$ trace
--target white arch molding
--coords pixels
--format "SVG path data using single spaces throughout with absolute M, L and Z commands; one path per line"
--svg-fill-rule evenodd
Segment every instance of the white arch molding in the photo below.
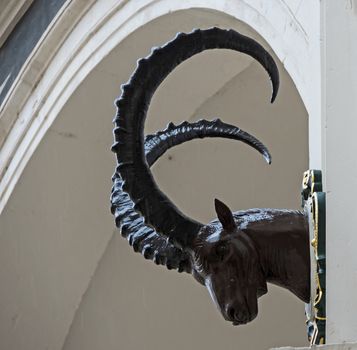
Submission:
M 6 99 L 0 112 L 0 136 L 3 141 L 0 157 L 0 212 L 2 211 L 23 170 L 37 146 L 65 103 L 83 80 L 95 67 L 104 58 L 122 41 L 138 28 L 159 17 L 179 10 L 199 9 L 219 12 L 225 15 L 234 17 L 250 26 L 267 41 L 292 78 L 299 92 L 309 114 L 310 156 L 310 166 L 319 168 L 321 163 L 320 100 L 319 86 L 320 72 L 313 69 L 314 63 L 319 62 L 318 43 L 319 24 L 312 20 L 311 24 L 306 16 L 309 12 L 311 16 L 320 9 L 312 2 L 304 6 L 302 14 L 297 1 L 272 0 L 268 2 L 255 0 L 247 1 L 186 0 L 150 0 L 98 1 L 89 3 L 82 0 L 73 0 L 68 2 L 65 8 L 57 17 L 50 33 L 46 33 L 34 53 L 29 59 Z M 55 41 L 49 49 L 46 45 L 47 37 Z M 56 52 L 47 63 L 49 50 Z M 67 38 L 58 45 L 54 39 Z M 42 66 L 46 66 L 45 71 L 40 70 Z M 308 82 L 305 77 L 312 77 Z

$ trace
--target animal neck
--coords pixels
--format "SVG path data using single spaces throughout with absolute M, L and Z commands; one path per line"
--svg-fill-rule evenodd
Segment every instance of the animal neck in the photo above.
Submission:
M 257 249 L 262 270 L 267 282 L 273 283 L 289 290 L 305 302 L 309 302 L 310 296 L 310 267 L 309 244 L 308 226 L 306 218 L 301 211 L 272 209 L 253 209 L 243 212 L 238 212 L 234 214 L 235 218 L 239 223 L 240 229 L 248 234 L 253 241 Z

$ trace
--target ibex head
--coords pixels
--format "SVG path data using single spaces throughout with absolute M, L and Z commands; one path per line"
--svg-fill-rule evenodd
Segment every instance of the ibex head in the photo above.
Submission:
M 280 222 L 291 222 L 293 231 L 304 226 L 301 213 L 294 212 L 298 218 L 292 218 L 290 211 L 268 209 L 256 209 L 248 211 L 232 213 L 228 207 L 218 200 L 214 200 L 218 219 L 205 225 L 187 217 L 178 210 L 171 201 L 157 186 L 149 168 L 158 157 L 171 147 L 194 138 L 213 137 L 224 137 L 243 141 L 263 154 L 264 158 L 270 163 L 270 155 L 265 146 L 252 136 L 236 127 L 223 123 L 219 120 L 211 122 L 201 121 L 191 124 L 185 122 L 178 126 L 170 124 L 167 129 L 155 135 L 143 136 L 144 124 L 149 104 L 156 89 L 165 77 L 181 62 L 204 50 L 221 48 L 234 50 L 248 54 L 259 62 L 269 74 L 272 84 L 272 102 L 276 98 L 279 84 L 278 69 L 271 55 L 257 42 L 232 30 L 213 28 L 206 30 L 196 30 L 188 34 L 179 33 L 174 40 L 159 48 L 155 48 L 149 56 L 138 61 L 138 65 L 129 82 L 122 86 L 122 95 L 117 101 L 118 113 L 114 120 L 116 126 L 114 130 L 115 141 L 113 149 L 117 156 L 118 165 L 116 170 L 112 195 L 112 211 L 115 215 L 117 225 L 136 251 L 140 251 L 145 258 L 152 259 L 158 264 L 166 265 L 170 269 L 192 273 L 195 279 L 206 286 L 225 319 L 236 325 L 250 322 L 257 314 L 257 298 L 267 292 L 267 280 L 284 286 L 273 269 L 264 267 L 263 247 L 256 242 L 255 234 L 269 223 Z M 296 289 L 287 282 L 285 286 L 303 299 L 308 299 L 305 290 L 307 286 Z M 271 229 L 266 230 L 269 236 L 271 230 L 279 231 L 279 226 L 270 225 Z
M 244 324 L 254 319 L 257 315 L 258 310 L 257 299 L 267 292 L 267 285 L 261 267 L 257 250 L 254 243 L 247 233 L 241 230 L 237 224 L 232 212 L 224 203 L 216 199 L 215 202 L 215 207 L 218 219 L 202 228 L 194 242 L 193 247 L 191 252 L 193 261 L 194 275 L 197 279 L 207 287 L 210 294 L 226 320 L 233 322 L 234 325 Z

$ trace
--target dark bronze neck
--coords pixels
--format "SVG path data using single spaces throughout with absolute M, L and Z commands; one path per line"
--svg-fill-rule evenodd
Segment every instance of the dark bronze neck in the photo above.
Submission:
M 256 246 L 259 257 L 262 270 L 267 282 L 273 283 L 289 290 L 306 303 L 310 298 L 310 270 L 309 239 L 307 219 L 302 211 L 272 209 L 252 209 L 247 211 L 235 213 L 235 218 L 238 220 L 241 230 L 247 233 Z

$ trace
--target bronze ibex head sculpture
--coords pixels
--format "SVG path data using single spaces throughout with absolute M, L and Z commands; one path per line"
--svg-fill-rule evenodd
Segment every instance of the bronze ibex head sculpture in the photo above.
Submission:
M 244 324 L 254 319 L 258 313 L 257 299 L 267 292 L 267 282 L 274 283 L 290 290 L 302 300 L 308 303 L 310 291 L 310 267 L 307 223 L 303 213 L 295 210 L 269 209 L 252 209 L 233 213 L 226 205 L 216 199 L 214 203 L 218 218 L 205 226 L 183 215 L 157 186 L 149 168 L 168 148 L 195 138 L 212 137 L 224 137 L 242 141 L 258 150 L 270 164 L 270 154 L 264 145 L 251 135 L 233 126 L 217 120 L 210 122 L 203 120 L 192 124 L 185 122 L 178 126 L 170 124 L 166 130 L 144 138 L 143 133 L 145 120 L 149 104 L 156 89 L 168 74 L 181 62 L 204 50 L 221 48 L 235 50 L 249 55 L 258 61 L 267 71 L 272 81 L 272 103 L 276 97 L 279 85 L 278 69 L 271 55 L 257 42 L 232 30 L 212 28 L 207 30 L 196 30 L 188 34 L 180 33 L 170 42 L 160 48 L 155 48 L 149 56 L 138 61 L 138 65 L 129 82 L 122 86 L 122 95 L 116 102 L 118 113 L 114 120 L 116 126 L 114 130 L 115 142 L 112 149 L 116 153 L 118 164 L 113 178 L 112 211 L 116 218 L 116 223 L 135 251 L 139 251 L 148 259 L 153 259 L 156 263 L 165 265 L 170 269 L 191 273 L 197 281 L 206 286 L 225 319 L 236 325 Z

